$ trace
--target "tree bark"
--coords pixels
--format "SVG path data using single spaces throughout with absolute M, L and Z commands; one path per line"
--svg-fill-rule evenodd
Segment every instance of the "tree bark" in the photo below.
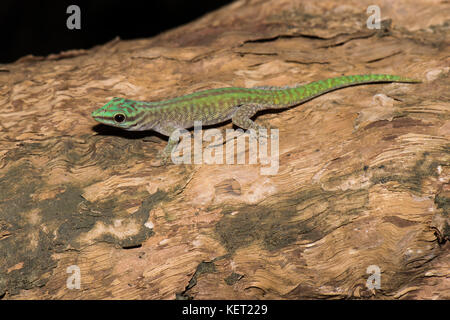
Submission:
M 379 1 L 382 21 L 380 29 L 367 29 L 367 9 L 373 1 L 271 1 L 238 1 L 186 25 L 151 38 L 129 41 L 116 40 L 89 50 L 78 50 L 42 57 L 27 56 L 14 63 L 0 66 L 0 296 L 6 299 L 295 299 L 303 298 L 426 299 L 450 299 L 449 265 L 450 131 L 448 3 L 440 1 Z M 204 89 L 222 87 L 287 86 L 336 76 L 367 73 L 389 73 L 423 80 L 420 84 L 381 84 L 358 86 L 331 92 L 295 108 L 261 115 L 255 121 L 279 131 L 279 168 L 275 175 L 261 175 L 264 164 L 194 164 L 159 166 L 156 157 L 168 142 L 151 132 L 133 133 L 98 125 L 89 114 L 115 96 L 138 100 L 155 101 Z M 73 283 L 74 270 L 81 271 L 80 289 L 70 287 Z M 218 128 L 233 128 L 230 123 Z

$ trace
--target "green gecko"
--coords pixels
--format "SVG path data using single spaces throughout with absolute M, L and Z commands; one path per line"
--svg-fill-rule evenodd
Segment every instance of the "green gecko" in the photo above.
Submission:
M 194 126 L 194 121 L 201 121 L 201 125 L 209 125 L 218 124 L 231 119 L 233 124 L 243 129 L 253 129 L 256 133 L 263 128 L 250 119 L 258 112 L 270 109 L 282 109 L 298 105 L 313 98 L 336 89 L 362 84 L 382 82 L 396 82 L 413 83 L 421 81 L 398 76 L 381 74 L 367 74 L 365 75 L 342 76 L 314 82 L 302 86 L 282 88 L 275 87 L 255 88 L 246 88 L 228 87 L 201 91 L 167 100 L 152 102 L 136 101 L 123 98 L 114 98 L 105 105 L 92 113 L 93 118 L 101 123 L 131 131 L 137 131 L 152 130 L 169 137 L 169 141 L 162 154 L 164 163 L 173 149 L 177 145 L 179 140 L 172 137 L 172 133 L 180 129 L 187 129 Z

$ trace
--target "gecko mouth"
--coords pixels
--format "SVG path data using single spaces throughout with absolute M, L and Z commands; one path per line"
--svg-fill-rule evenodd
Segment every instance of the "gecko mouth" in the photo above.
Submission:
M 92 115 L 93 119 L 98 122 L 102 124 L 114 126 L 121 127 L 121 125 L 110 119 L 112 118 L 103 116 L 99 115 L 94 113 L 96 112 L 93 112 Z
M 109 123 L 111 121 L 109 117 L 99 116 L 93 116 L 93 117 L 96 121 L 103 122 L 107 122 Z

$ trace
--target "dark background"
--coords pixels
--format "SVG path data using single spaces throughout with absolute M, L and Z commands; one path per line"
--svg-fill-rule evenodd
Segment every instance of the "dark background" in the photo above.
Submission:
M 23 56 L 30 54 L 42 56 L 70 49 L 87 49 L 93 46 L 107 42 L 118 36 L 122 39 L 131 39 L 149 37 L 153 36 L 161 32 L 189 22 L 205 14 L 233 1 L 231 0 L 137 0 L 114 0 L 70 1 L 62 0 L 46 1 L 0 0 L 0 63 L 12 62 Z M 66 25 L 67 18 L 71 15 L 66 13 L 67 7 L 73 4 L 79 6 L 81 10 L 81 29 L 69 30 Z

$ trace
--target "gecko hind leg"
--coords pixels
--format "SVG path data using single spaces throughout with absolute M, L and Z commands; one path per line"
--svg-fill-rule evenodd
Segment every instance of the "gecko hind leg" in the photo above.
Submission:
M 232 123 L 237 126 L 245 130 L 249 129 L 254 130 L 257 136 L 264 134 L 260 131 L 265 128 L 259 125 L 250 119 L 260 110 L 262 110 L 262 106 L 258 105 L 250 104 L 245 104 L 240 107 L 234 114 L 232 117 Z

